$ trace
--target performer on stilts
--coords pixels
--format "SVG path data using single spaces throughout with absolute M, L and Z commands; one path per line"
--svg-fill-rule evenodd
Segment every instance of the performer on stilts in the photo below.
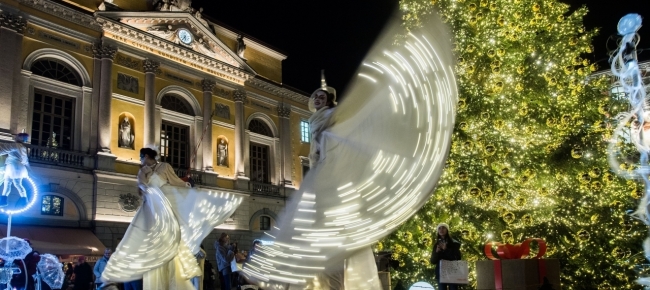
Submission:
M 143 279 L 143 290 L 167 289 L 172 290 L 194 290 L 191 279 L 202 275 L 195 255 L 200 252 L 200 244 L 209 233 L 231 215 L 242 202 L 242 198 L 228 193 L 200 190 L 191 188 L 188 183 L 177 177 L 171 165 L 157 160 L 158 152 L 153 148 L 142 148 L 140 152 L 141 168 L 138 174 L 138 185 L 143 195 L 144 202 L 138 210 L 124 236 L 102 274 L 102 280 L 108 283 L 133 281 Z
M 26 190 L 22 184 L 23 179 L 28 177 L 28 173 L 27 166 L 29 165 L 29 161 L 26 148 L 21 143 L 0 143 L 0 155 L 6 155 L 4 173 L 4 178 L 0 185 L 4 182 L 4 186 L 0 200 L 0 207 L 4 207 L 8 205 L 8 197 L 11 191 L 12 184 L 16 188 L 20 196 L 19 203 L 27 204 L 27 195 Z
M 248 278 L 265 282 L 266 288 L 289 284 L 291 289 L 341 290 L 380 289 L 376 263 L 371 246 L 394 230 L 413 215 L 430 198 L 441 175 L 450 146 L 458 94 L 454 74 L 454 58 L 446 28 L 433 13 L 431 19 L 423 19 L 423 28 L 404 33 L 400 18 L 395 18 L 358 70 L 357 76 L 346 91 L 345 101 L 340 105 L 336 104 L 336 91 L 327 85 L 323 76 L 320 88 L 311 95 L 309 104 L 313 114 L 310 119 L 310 169 L 301 182 L 299 191 L 292 194 L 275 227 L 265 234 L 272 242 L 260 247 L 243 269 Z M 398 33 L 405 37 L 395 46 L 395 37 Z

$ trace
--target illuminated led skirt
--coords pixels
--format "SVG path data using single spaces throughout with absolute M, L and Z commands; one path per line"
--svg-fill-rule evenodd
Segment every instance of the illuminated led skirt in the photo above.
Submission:
M 402 45 L 394 46 L 395 34 L 403 33 L 400 19 L 393 21 L 363 63 L 341 104 L 332 115 L 332 126 L 321 135 L 321 161 L 305 176 L 300 189 L 289 203 L 276 228 L 264 235 L 275 243 L 264 247 L 243 269 L 246 274 L 255 279 L 305 285 L 322 272 L 345 272 L 345 289 L 374 289 L 378 283 L 374 258 L 368 247 L 390 233 L 409 218 L 429 200 L 442 173 L 450 146 L 456 111 L 457 95 L 452 51 L 445 28 L 434 15 L 425 27 L 407 35 Z

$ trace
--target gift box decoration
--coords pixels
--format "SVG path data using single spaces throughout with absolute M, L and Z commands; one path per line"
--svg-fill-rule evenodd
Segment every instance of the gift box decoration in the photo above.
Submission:
M 489 260 L 485 261 L 478 261 L 476 265 L 477 277 L 477 289 L 482 290 L 536 290 L 540 289 L 547 290 L 561 290 L 560 278 L 559 274 L 560 270 L 558 259 L 541 259 L 546 251 L 546 245 L 544 241 L 540 239 L 528 239 L 519 244 L 515 244 L 487 243 L 484 248 L 484 252 Z M 539 246 L 539 252 L 534 256 L 530 255 L 530 245 L 535 240 Z M 493 246 L 496 246 L 496 254 L 492 252 Z

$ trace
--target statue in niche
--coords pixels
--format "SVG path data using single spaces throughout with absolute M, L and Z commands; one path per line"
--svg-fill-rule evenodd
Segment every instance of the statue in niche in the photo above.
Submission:
M 217 149 L 218 152 L 217 165 L 220 166 L 228 167 L 228 145 L 224 139 L 220 138 L 218 142 Z
M 134 137 L 134 136 L 131 125 L 128 119 L 128 117 L 124 117 L 122 122 L 120 123 L 119 128 L 118 144 L 120 148 L 126 148 L 133 149 Z
M 244 36 L 240 34 L 237 38 L 237 54 L 240 58 L 245 59 L 244 55 L 245 53 L 246 46 L 244 42 Z

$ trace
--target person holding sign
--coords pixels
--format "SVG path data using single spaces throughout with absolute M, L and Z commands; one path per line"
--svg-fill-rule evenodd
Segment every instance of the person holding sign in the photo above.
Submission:
M 440 260 L 454 261 L 461 260 L 460 243 L 452 238 L 449 233 L 449 226 L 445 223 L 440 223 L 437 227 L 437 241 L 433 247 L 431 259 L 430 260 L 431 264 L 435 265 L 436 280 L 438 281 L 438 290 L 458 290 L 458 285 L 456 284 L 440 283 Z

